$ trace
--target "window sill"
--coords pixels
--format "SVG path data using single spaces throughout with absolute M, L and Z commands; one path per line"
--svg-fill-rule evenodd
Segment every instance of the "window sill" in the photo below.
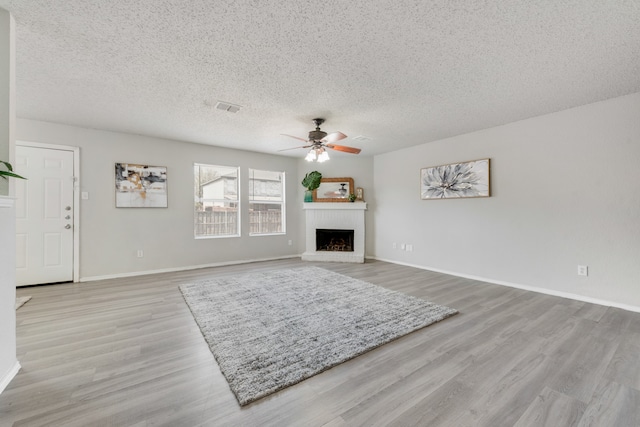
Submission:
M 236 235 L 225 235 L 217 236 L 213 235 L 205 236 L 194 236 L 194 239 L 198 240 L 211 239 L 230 238 L 235 238 L 242 237 L 238 234 L 234 234 Z

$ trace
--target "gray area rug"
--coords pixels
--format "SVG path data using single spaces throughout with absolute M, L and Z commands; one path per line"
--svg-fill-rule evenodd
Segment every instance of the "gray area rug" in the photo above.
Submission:
M 16 310 L 20 308 L 22 306 L 32 298 L 31 296 L 27 296 L 25 297 L 18 297 L 16 298 L 15 309 Z
M 183 295 L 210 348 L 238 401 L 242 406 L 303 380 L 379 346 L 418 329 L 456 314 L 456 310 L 393 291 L 317 267 L 304 267 L 224 277 L 180 286 Z

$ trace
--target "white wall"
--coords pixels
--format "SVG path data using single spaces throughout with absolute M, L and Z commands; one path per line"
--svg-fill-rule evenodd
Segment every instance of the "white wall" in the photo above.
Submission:
M 17 140 L 80 147 L 81 191 L 89 193 L 89 200 L 81 200 L 80 213 L 80 277 L 89 280 L 101 277 L 233 262 L 292 256 L 300 253 L 298 235 L 301 207 L 295 203 L 287 203 L 287 235 L 248 237 L 248 212 L 242 209 L 242 237 L 204 239 L 193 239 L 193 163 L 200 163 L 241 167 L 241 202 L 246 208 L 248 200 L 248 168 L 282 171 L 286 173 L 287 200 L 295 202 L 298 192 L 298 159 L 127 134 L 95 130 L 24 119 L 17 119 Z M 117 161 L 167 167 L 168 208 L 115 208 L 115 178 L 114 165 Z M 138 248 L 144 251 L 144 258 L 136 258 Z
M 12 153 L 13 136 L 15 121 L 15 46 L 14 38 L 15 22 L 11 14 L 5 10 L 0 8 L 0 160 L 7 161 L 11 161 L 10 156 Z M 0 195 L 7 195 L 9 191 L 8 181 L 0 178 Z M 6 170 L 5 166 L 1 165 L 2 170 Z
M 300 158 L 298 162 L 299 167 L 298 172 L 298 178 L 296 183 L 298 187 L 297 206 L 302 210 L 305 188 L 300 184 L 306 173 L 316 170 L 322 174 L 323 178 L 335 178 L 350 177 L 354 179 L 354 186 L 363 188 L 364 194 L 364 198 L 367 203 L 367 210 L 365 213 L 365 256 L 373 253 L 374 249 L 374 231 L 373 227 L 375 219 L 373 214 L 376 204 L 376 198 L 373 189 L 373 157 L 362 155 L 344 155 L 339 157 L 334 154 L 329 161 L 321 163 L 313 162 L 308 162 L 304 160 L 304 150 L 301 150 Z M 303 217 L 300 221 L 299 236 L 298 244 L 302 252 L 305 247 L 305 221 Z
M 0 188 L 0 393 L 5 388 L 20 368 L 16 358 L 16 343 L 15 282 L 15 212 L 13 200 L 4 196 L 9 193 L 8 180 Z M 14 95 L 15 91 L 15 58 L 14 37 L 15 23 L 12 16 L 6 10 L 0 9 L 0 160 L 11 161 L 11 156 L 13 145 L 13 129 L 15 125 Z
M 640 180 L 640 120 L 640 97 L 639 93 L 377 156 L 334 156 L 328 163 L 308 163 L 300 158 L 282 157 L 132 135 L 79 128 L 29 120 L 18 120 L 17 139 L 81 147 L 82 191 L 89 191 L 90 199 L 81 204 L 81 277 L 95 277 L 300 254 L 304 245 L 302 206 L 304 188 L 299 184 L 305 173 L 316 169 L 326 177 L 352 177 L 364 190 L 368 205 L 366 254 L 382 259 L 502 283 L 640 308 L 640 290 L 636 283 L 640 273 L 637 255 L 640 251 L 640 193 L 634 188 Z M 245 212 L 242 238 L 194 240 L 192 236 L 192 187 L 191 166 L 193 162 L 241 166 L 243 183 L 242 199 L 246 199 L 247 167 L 287 172 L 287 236 L 247 237 Z M 488 157 L 492 160 L 492 198 L 457 200 L 420 200 L 419 174 L 422 167 Z M 168 166 L 169 209 L 115 209 L 114 204 L 113 163 L 122 161 Z M 413 244 L 413 253 L 391 248 L 393 242 Z M 589 265 L 589 277 L 579 277 L 576 273 L 577 264 Z M 145 258 L 135 258 L 135 250 L 144 249 Z
M 640 310 L 640 166 L 640 93 L 630 95 L 464 135 L 378 156 L 374 160 L 374 186 L 376 195 L 375 254 L 377 258 L 508 284 L 542 289 L 552 293 L 575 295 Z M 419 170 L 424 167 L 491 157 L 492 198 L 451 200 L 420 200 Z M 393 242 L 413 244 L 414 252 L 391 249 Z M 589 265 L 589 277 L 579 277 L 576 270 L 578 264 Z
M 16 297 L 15 284 L 15 211 L 13 199 L 0 195 L 0 316 L 0 394 L 17 372 L 20 366 L 16 357 L 16 316 L 15 303 Z

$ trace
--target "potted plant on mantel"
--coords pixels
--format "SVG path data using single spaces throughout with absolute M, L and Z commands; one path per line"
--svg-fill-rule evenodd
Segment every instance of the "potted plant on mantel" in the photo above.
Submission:
M 313 202 L 313 191 L 317 189 L 320 185 L 322 176 L 320 172 L 316 171 L 311 172 L 307 173 L 302 181 L 302 185 L 306 188 L 304 199 L 304 202 Z
M 7 169 L 7 171 L 1 170 L 0 171 L 0 177 L 1 177 L 6 180 L 9 177 L 17 178 L 22 179 L 27 179 L 23 177 L 14 173 L 13 170 L 12 165 L 8 162 L 0 160 L 0 163 L 4 165 Z

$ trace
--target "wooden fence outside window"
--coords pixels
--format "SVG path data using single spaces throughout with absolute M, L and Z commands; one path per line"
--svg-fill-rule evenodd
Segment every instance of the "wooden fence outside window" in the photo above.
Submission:
M 196 212 L 195 225 L 195 236 L 216 236 L 235 235 L 239 234 L 237 222 L 237 214 L 235 210 L 221 210 L 217 211 L 204 211 Z M 273 210 L 275 211 L 249 211 L 249 234 L 259 234 L 282 233 L 282 212 Z

